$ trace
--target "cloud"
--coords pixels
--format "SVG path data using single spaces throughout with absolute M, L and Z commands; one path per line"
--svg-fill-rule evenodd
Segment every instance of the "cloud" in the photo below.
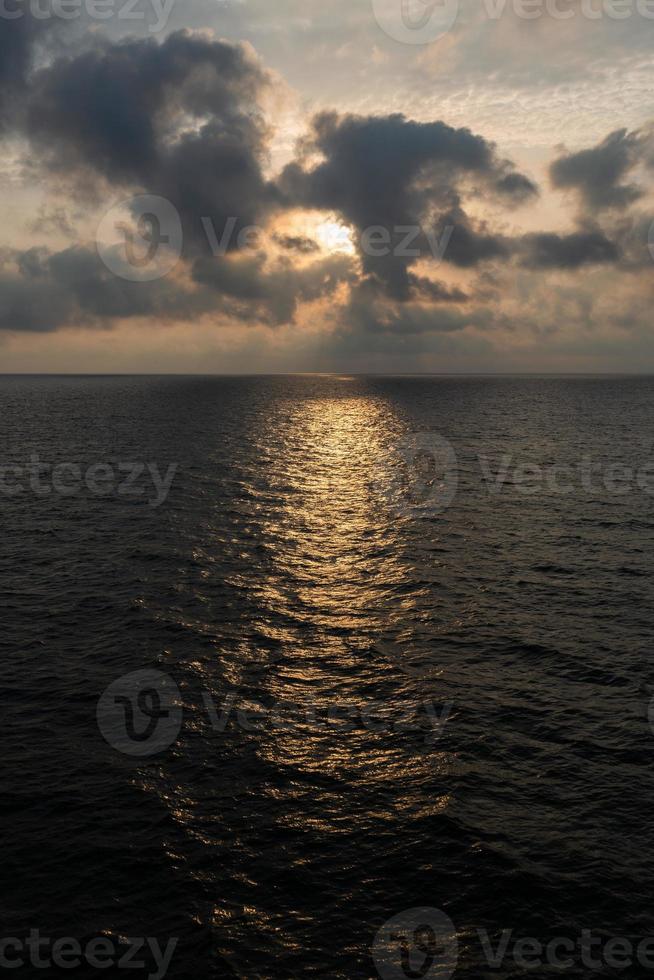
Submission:
M 42 204 L 36 217 L 30 222 L 29 229 L 33 234 L 54 234 L 71 239 L 75 237 L 75 220 L 81 218 L 82 214 L 71 215 L 65 207 L 59 206 L 48 207 Z
M 409 280 L 412 295 L 423 300 L 428 300 L 434 303 L 462 303 L 467 301 L 470 297 L 464 291 L 456 287 L 449 287 L 441 282 L 432 280 L 425 277 L 409 274 Z
M 293 251 L 307 255 L 320 251 L 320 246 L 313 239 L 303 236 L 282 235 L 277 234 L 273 236 L 275 241 L 283 248 L 289 251 Z
M 464 268 L 470 268 L 494 259 L 508 260 L 512 252 L 513 243 L 503 235 L 490 233 L 484 222 L 474 223 L 461 207 L 456 207 L 443 214 L 440 220 L 439 230 L 444 233 L 445 229 L 451 229 L 451 234 L 444 257 L 451 264 Z
M 625 209 L 643 195 L 643 189 L 634 184 L 623 183 L 624 179 L 637 164 L 642 153 L 643 143 L 640 135 L 621 128 L 610 134 L 597 146 L 560 157 L 551 164 L 550 173 L 553 186 L 558 189 L 573 189 L 578 192 L 585 207 L 592 212 L 610 208 Z
M 320 114 L 314 119 L 311 132 L 301 145 L 301 158 L 286 167 L 278 183 L 288 203 L 335 212 L 358 231 L 359 253 L 364 273 L 380 283 L 393 299 L 410 299 L 411 291 L 410 266 L 420 257 L 449 261 L 464 267 L 508 254 L 500 237 L 477 230 L 460 203 L 463 195 L 480 199 L 487 193 L 518 204 L 536 195 L 536 186 L 527 178 L 513 170 L 509 162 L 498 159 L 493 145 L 465 128 L 456 129 L 440 121 L 425 123 L 413 121 L 398 113 L 388 116 L 341 116 L 332 112 Z M 407 252 L 397 240 L 388 251 L 364 244 L 373 228 L 397 237 L 412 229 L 416 230 Z M 437 246 L 448 225 L 456 226 L 450 243 L 441 255 Z
M 138 317 L 154 317 L 158 320 L 186 319 L 208 312 L 214 306 L 209 296 L 169 278 L 147 283 L 130 281 L 110 273 L 96 252 L 83 246 L 75 246 L 53 253 L 43 248 L 34 248 L 24 251 L 5 250 L 0 257 L 0 330 L 11 331 L 49 332 L 65 326 L 107 326 L 115 319 L 128 319 Z
M 159 44 L 153 40 L 101 41 L 77 56 L 61 58 L 33 76 L 26 114 L 26 132 L 44 169 L 79 186 L 101 180 L 113 186 L 139 188 L 168 199 L 180 212 L 188 252 L 207 246 L 200 218 L 208 217 L 217 225 L 237 216 L 236 232 L 261 220 L 274 201 L 275 193 L 262 174 L 268 133 L 257 99 L 270 80 L 251 52 L 242 46 L 232 45 L 179 31 Z
M 351 350 L 358 346 L 364 351 L 373 338 L 387 337 L 402 338 L 405 346 L 421 336 L 432 336 L 463 333 L 471 327 L 481 330 L 493 329 L 503 320 L 500 311 L 492 311 L 482 305 L 470 309 L 456 305 L 458 300 L 465 301 L 470 297 L 450 295 L 446 301 L 449 305 L 442 305 L 443 297 L 439 297 L 439 304 L 435 306 L 429 301 L 432 297 L 425 295 L 424 301 L 394 302 L 380 295 L 369 282 L 362 282 L 351 290 L 349 303 L 340 310 L 341 327 L 338 333 L 340 343 L 346 337 Z
M 312 302 L 334 293 L 341 284 L 354 282 L 356 278 L 351 257 L 340 254 L 331 255 L 299 268 L 284 258 L 268 268 L 265 253 L 259 253 L 210 259 L 198 258 L 193 267 L 193 277 L 195 281 L 215 291 L 217 305 L 225 314 L 246 321 L 259 321 L 274 326 L 293 322 L 299 303 Z
M 18 122 L 29 75 L 35 59 L 40 43 L 46 39 L 55 25 L 52 19 L 37 19 L 19 3 L 13 8 L 5 6 L 0 21 L 0 133 Z
M 524 175 L 517 172 L 510 171 L 498 179 L 495 186 L 497 193 L 506 197 L 510 203 L 517 204 L 522 204 L 538 196 L 539 192 L 537 185 Z
M 23 251 L 6 250 L 0 256 L 0 330 L 13 331 L 50 332 L 64 326 L 109 326 L 113 321 L 137 318 L 155 318 L 159 322 L 182 321 L 209 315 L 223 319 L 277 326 L 293 322 L 299 305 L 328 297 L 344 283 L 354 283 L 356 278 L 351 257 L 343 255 L 326 256 L 303 267 L 295 267 L 285 258 L 269 265 L 265 253 L 245 253 L 214 258 L 200 257 L 192 264 L 190 277 L 167 277 L 149 282 L 136 282 L 110 273 L 95 250 L 80 245 L 55 252 L 38 247 Z
M 73 208 L 58 195 L 39 211 L 31 231 L 80 239 L 61 251 L 6 249 L 0 260 L 0 331 L 45 332 L 68 326 L 104 327 L 129 319 L 188 323 L 205 318 L 217 325 L 249 324 L 272 328 L 307 323 L 301 308 L 315 303 L 322 323 L 349 350 L 398 345 L 407 352 L 418 338 L 490 337 L 513 332 L 551 334 L 567 315 L 589 332 L 610 306 L 595 298 L 604 277 L 637 276 L 647 263 L 647 215 L 632 213 L 653 158 L 648 130 L 617 130 L 593 147 L 559 155 L 549 171 L 554 189 L 574 191 L 583 206 L 572 227 L 539 232 L 539 187 L 482 135 L 438 119 L 418 121 L 380 107 L 376 113 L 318 112 L 292 159 L 276 176 L 270 161 L 272 130 L 263 108 L 276 88 L 274 80 L 249 47 L 179 30 L 164 39 L 111 40 L 96 33 L 63 52 L 51 48 L 45 61 L 34 56 L 42 38 L 27 20 L 24 33 L 0 31 L 0 56 L 4 37 L 19 45 L 7 47 L 5 94 L 12 93 L 4 124 L 29 141 L 33 171 L 78 204 Z M 165 197 L 181 216 L 184 246 L 181 261 L 166 279 L 135 283 L 109 273 L 90 242 L 77 233 L 80 194 L 94 204 L 141 193 Z M 304 235 L 296 234 L 292 213 L 306 209 L 349 227 L 356 254 L 329 253 L 312 236 L 312 213 Z M 223 229 L 235 221 L 225 252 L 215 253 L 203 219 L 210 222 L 220 240 Z M 254 224 L 264 231 L 250 248 L 239 243 L 239 232 Z M 551 281 L 553 298 L 549 307 L 545 298 Z
M 561 235 L 550 233 L 542 233 L 525 236 L 523 242 L 525 253 L 522 260 L 525 265 L 534 269 L 577 269 L 582 266 L 617 262 L 620 255 L 619 247 L 598 230 Z

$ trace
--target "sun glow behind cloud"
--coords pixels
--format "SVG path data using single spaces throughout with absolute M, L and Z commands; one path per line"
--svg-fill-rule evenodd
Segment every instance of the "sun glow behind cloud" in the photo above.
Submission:
M 333 254 L 338 253 L 352 255 L 356 255 L 356 250 L 351 229 L 341 223 L 331 220 L 319 223 L 315 230 L 316 239 L 319 245 L 326 251 Z
M 329 255 L 340 255 L 356 256 L 357 250 L 353 230 L 339 219 L 338 215 L 321 211 L 297 209 L 274 222 L 273 231 L 277 237 L 304 241 L 307 252 L 314 245 L 316 250 Z
M 183 26 L 198 30 L 176 35 L 175 11 L 167 30 L 145 43 L 137 24 L 103 25 L 94 41 L 72 32 L 64 59 L 53 34 L 45 63 L 38 44 L 14 86 L 3 116 L 12 192 L 5 195 L 0 263 L 0 343 L 4 364 L 43 370 L 57 363 L 91 370 L 172 364 L 190 370 L 212 359 L 212 366 L 303 369 L 493 369 L 524 355 L 535 370 L 574 358 L 594 369 L 598 355 L 627 369 L 654 355 L 649 316 L 651 305 L 652 151 L 642 122 L 633 118 L 653 62 L 639 20 L 561 23 L 552 18 L 518 22 L 510 14 L 490 22 L 477 3 L 460 0 L 460 15 L 448 36 L 423 48 L 404 45 L 384 34 L 367 4 L 352 12 L 339 0 L 327 11 L 312 0 L 290 0 L 276 14 L 264 0 L 221 6 L 220 24 L 199 0 L 187 0 Z M 175 204 L 183 226 L 183 248 L 174 269 L 150 282 L 112 272 L 112 261 L 130 234 L 144 256 L 149 250 L 130 209 L 112 218 L 108 248 L 97 228 L 111 201 L 132 200 L 135 194 L 159 195 Z M 589 57 L 616 97 L 587 99 Z M 536 50 L 566 54 L 561 65 L 531 55 Z M 140 83 L 128 88 L 121 83 L 127 68 Z M 0 30 L 16 41 L 16 28 L 9 21 Z M 549 170 L 564 159 L 558 184 Z M 109 116 L 103 111 L 105 89 L 112 101 Z M 81 103 L 62 93 L 85 92 Z

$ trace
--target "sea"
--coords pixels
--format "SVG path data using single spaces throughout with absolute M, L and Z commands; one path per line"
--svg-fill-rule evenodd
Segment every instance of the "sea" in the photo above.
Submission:
M 100 969 L 87 963 L 40 968 L 24 955 L 15 976 L 156 976 L 156 966 L 128 949 L 134 937 L 176 943 L 165 975 L 182 980 L 327 978 L 334 980 L 639 977 L 654 975 L 654 710 L 654 561 L 654 378 L 608 376 L 302 376 L 243 377 L 133 376 L 0 376 L 0 704 L 2 720 L 0 950 L 10 963 L 30 934 L 87 944 L 100 938 L 145 966 Z

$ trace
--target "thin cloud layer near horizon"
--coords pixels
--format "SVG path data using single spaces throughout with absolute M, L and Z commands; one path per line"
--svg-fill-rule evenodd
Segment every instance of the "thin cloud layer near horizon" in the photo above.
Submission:
M 369 372 L 653 371 L 654 343 L 651 319 L 654 263 L 654 129 L 649 94 L 653 75 L 654 3 L 643 0 L 364 0 L 353 3 L 175 0 L 54 0 L 6 2 L 0 15 L 0 131 L 4 142 L 0 287 L 0 370 L 7 372 Z

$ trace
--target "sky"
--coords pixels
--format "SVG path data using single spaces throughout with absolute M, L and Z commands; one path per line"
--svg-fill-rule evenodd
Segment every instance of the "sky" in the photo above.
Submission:
M 233 373 L 322 372 L 360 373 L 653 372 L 654 154 L 651 95 L 654 78 L 654 0 L 232 0 L 0 0 L 0 177 L 0 372 Z

